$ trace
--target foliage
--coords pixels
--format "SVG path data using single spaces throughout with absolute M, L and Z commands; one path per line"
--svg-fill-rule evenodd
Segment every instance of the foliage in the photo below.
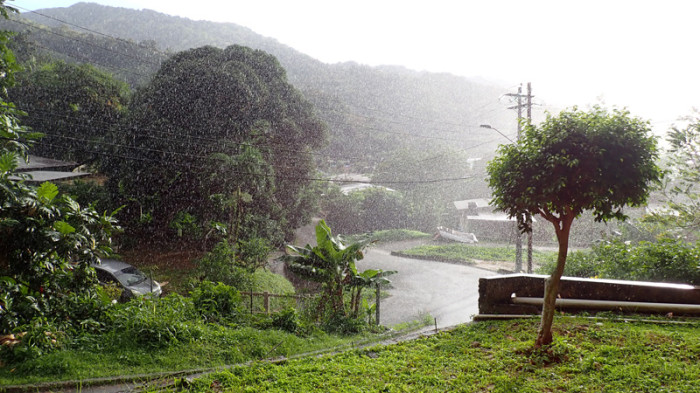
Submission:
M 478 181 L 473 170 L 467 164 L 469 158 L 466 152 L 449 149 L 441 154 L 426 149 L 406 149 L 395 153 L 378 165 L 373 181 L 399 191 L 403 198 L 403 209 L 405 213 L 390 220 L 392 225 L 375 229 L 410 228 L 428 232 L 433 232 L 437 226 L 455 227 L 453 201 L 469 198 L 486 197 L 479 194 L 476 185 Z M 483 193 L 489 192 L 484 188 Z
M 385 277 L 396 272 L 384 272 L 380 270 L 371 270 L 359 273 L 354 262 L 363 258 L 362 250 L 371 242 L 367 239 L 346 245 L 340 236 L 333 236 L 325 221 L 321 220 L 316 227 L 316 236 L 317 246 L 312 247 L 308 244 L 304 247 L 290 245 L 286 247 L 294 254 L 282 256 L 291 271 L 305 278 L 322 284 L 322 294 L 320 298 L 316 314 L 328 328 L 344 331 L 357 331 L 356 321 L 359 317 L 359 302 L 362 289 L 370 285 L 389 282 Z M 346 310 L 345 303 L 345 288 L 351 288 L 350 306 Z
M 310 357 L 286 361 L 282 364 L 258 363 L 209 374 L 195 380 L 186 389 L 190 392 L 202 392 L 214 389 L 228 392 L 255 391 L 283 392 L 288 391 L 459 392 L 552 392 L 556 391 L 579 392 L 624 392 L 671 391 L 694 392 L 700 390 L 699 334 L 697 322 L 686 325 L 563 318 L 557 323 L 560 336 L 547 351 L 531 351 L 530 333 L 536 326 L 536 320 L 492 321 L 465 325 L 432 336 L 388 345 L 368 347 L 324 357 Z
M 684 119 L 687 123 L 685 127 L 673 127 L 668 133 L 668 159 L 667 170 L 662 191 L 667 204 L 666 208 L 653 211 L 649 216 L 644 218 L 644 222 L 656 224 L 661 228 L 657 230 L 665 231 L 692 241 L 697 240 L 700 229 L 700 190 L 697 186 L 700 182 L 700 115 L 696 113 Z
M 105 333 L 87 333 L 63 343 L 57 350 L 23 361 L 10 363 L 4 354 L 0 354 L 6 366 L 0 368 L 0 386 L 42 382 L 72 381 L 82 381 L 93 378 L 117 377 L 189 370 L 200 368 L 210 368 L 281 356 L 290 356 L 313 352 L 321 352 L 377 338 L 370 334 L 346 336 L 331 335 L 315 330 L 307 335 L 293 334 L 277 328 L 257 329 L 249 326 L 206 323 L 193 314 L 190 298 L 178 298 L 190 303 L 184 310 L 174 301 L 165 298 L 158 302 L 156 312 L 161 313 L 162 324 L 155 320 L 148 324 L 142 324 L 139 315 L 132 315 L 133 319 L 121 319 L 120 326 L 126 326 L 129 330 L 122 330 L 118 327 Z M 163 345 L 142 343 L 137 331 L 128 322 L 133 321 L 149 331 L 160 331 Z M 175 330 L 180 339 L 164 342 L 170 335 L 166 329 L 180 329 L 179 321 L 192 317 L 186 321 L 191 336 L 184 330 Z M 143 312 L 151 315 L 154 305 L 150 302 L 144 302 Z M 134 306 L 138 303 L 115 304 L 115 308 Z
M 230 242 L 256 237 L 269 239 L 277 245 L 308 217 L 313 195 L 306 192 L 313 172 L 312 150 L 324 146 L 326 127 L 316 117 L 310 104 L 287 82 L 285 72 L 274 57 L 264 52 L 234 45 L 222 50 L 208 46 L 181 52 L 166 60 L 150 83 L 136 92 L 125 128 L 113 137 L 120 141 L 114 153 L 119 157 L 104 169 L 110 174 L 110 190 L 119 194 L 127 205 L 124 211 L 130 222 L 135 221 L 144 214 L 150 214 L 153 219 L 143 230 L 161 237 L 177 212 L 185 211 L 198 219 L 197 223 L 204 229 L 216 222 L 225 224 Z
M 225 239 L 215 245 L 212 250 L 196 261 L 198 273 L 202 279 L 214 282 L 220 282 L 242 290 L 251 288 L 253 282 L 252 275 L 252 271 L 243 266 L 239 261 L 236 248 L 231 246 Z
M 599 243 L 593 247 L 591 252 L 576 252 L 571 254 L 567 260 L 567 264 L 564 270 L 564 275 L 578 277 L 591 277 L 630 280 L 679 283 L 700 285 L 700 270 L 697 265 L 700 258 L 700 244 L 690 244 L 680 239 L 664 237 L 655 242 L 642 241 L 632 244 L 618 240 L 611 240 Z M 550 274 L 554 268 L 554 263 L 550 263 L 540 268 L 540 272 Z
M 657 156 L 656 144 L 648 124 L 637 118 L 630 117 L 628 112 L 617 110 L 610 112 L 599 107 L 586 112 L 575 109 L 562 112 L 556 117 L 549 115 L 540 126 L 526 125 L 523 137 L 513 144 L 501 146 L 496 157 L 488 164 L 489 184 L 493 191 L 492 204 L 512 217 L 516 217 L 522 230 L 528 231 L 526 217 L 538 214 L 553 224 L 559 245 L 559 253 L 557 265 L 546 286 L 541 328 L 535 345 L 539 346 L 551 343 L 551 325 L 559 280 L 565 267 L 571 224 L 583 211 L 590 210 L 597 221 L 626 218 L 622 210 L 623 206 L 639 206 L 645 202 L 653 184 L 659 181 L 661 172 L 654 162 Z
M 194 319 L 195 311 L 193 301 L 176 294 L 172 294 L 165 297 L 152 299 L 144 297 L 136 298 L 126 303 L 117 305 L 108 312 L 107 323 L 109 331 L 108 336 L 115 344 L 133 349 L 138 348 L 165 348 L 177 343 L 187 342 L 200 337 L 201 333 L 199 326 L 190 322 Z
M 393 190 L 381 188 L 370 188 L 352 192 L 346 195 L 337 187 L 333 187 L 326 192 L 321 202 L 321 206 L 327 221 L 331 225 L 340 233 L 347 234 L 355 234 L 381 230 L 402 228 L 407 225 L 409 213 L 408 208 L 401 194 Z
M 290 333 L 295 333 L 299 331 L 302 327 L 302 323 L 301 318 L 299 314 L 295 308 L 290 307 L 272 315 L 272 326 L 274 327 Z
M 38 187 L 32 187 L 12 177 L 20 159 L 26 160 L 28 156 L 28 146 L 39 136 L 29 132 L 18 123 L 19 113 L 12 104 L 5 101 L 5 89 L 11 86 L 16 66 L 11 52 L 6 47 L 7 33 L 0 33 L 0 73 L 5 77 L 0 79 L 2 90 L 0 106 L 0 199 L 0 313 L 0 332 L 8 333 L 22 326 L 33 324 L 34 319 L 48 317 L 64 320 L 76 317 L 70 299 L 73 294 L 88 295 L 93 290 L 94 272 L 89 266 L 101 256 L 110 253 L 111 232 L 118 229 L 112 215 L 98 214 L 91 206 L 82 207 L 67 195 L 60 195 L 56 186 L 50 183 L 44 183 Z M 8 10 L 0 0 L 0 9 L 4 15 Z
M 116 81 L 112 76 L 88 64 L 76 65 L 60 61 L 31 65 L 18 75 L 18 84 L 9 90 L 9 95 L 18 107 L 29 114 L 23 121 L 23 124 L 44 134 L 44 138 L 35 145 L 32 152 L 37 155 L 58 159 L 73 160 L 83 163 L 93 162 L 101 158 L 99 152 L 105 151 L 105 143 L 109 143 L 107 130 L 118 125 L 121 117 L 126 113 L 128 105 L 129 89 L 123 82 Z
M 240 317 L 243 312 L 242 302 L 240 294 L 234 287 L 226 285 L 222 283 L 214 283 L 210 281 L 202 281 L 191 293 L 192 300 L 196 310 L 201 316 L 207 320 L 228 320 L 233 321 Z

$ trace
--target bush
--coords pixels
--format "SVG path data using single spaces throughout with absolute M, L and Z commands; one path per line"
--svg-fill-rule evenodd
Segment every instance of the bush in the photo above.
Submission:
M 617 240 L 609 241 L 595 245 L 590 253 L 575 252 L 570 255 L 565 266 L 564 275 L 578 277 L 594 277 L 631 280 L 700 284 L 700 271 L 698 263 L 700 259 L 700 244 L 694 244 L 686 243 L 679 239 L 663 238 L 654 243 L 645 241 L 634 244 L 630 244 Z M 554 262 L 541 266 L 539 273 L 551 274 L 555 266 Z
M 155 299 L 144 297 L 136 298 L 127 303 L 115 305 L 108 313 L 109 320 L 108 325 L 111 330 L 112 337 L 116 340 L 118 345 L 128 347 L 164 348 L 174 343 L 196 339 L 202 335 L 198 325 L 191 322 L 197 318 L 192 301 L 177 294 L 172 294 L 165 297 Z
M 272 321 L 271 323 L 272 327 L 280 329 L 290 333 L 296 333 L 300 331 L 302 326 L 301 319 L 299 315 L 295 309 L 290 307 L 284 310 L 274 314 L 271 316 Z
M 253 282 L 251 271 L 237 264 L 236 247 L 230 245 L 226 240 L 222 240 L 209 252 L 203 257 L 196 262 L 200 276 L 205 280 L 216 282 L 221 282 L 227 285 L 232 286 L 240 290 L 246 290 L 251 288 Z
M 240 293 L 235 288 L 221 283 L 215 283 L 208 281 L 203 281 L 195 290 L 191 292 L 192 301 L 198 313 L 204 318 L 208 320 L 235 320 L 244 314 Z
M 30 323 L 20 326 L 15 330 L 14 337 L 18 342 L 13 345 L 4 345 L 0 346 L 0 358 L 11 364 L 38 358 L 54 351 L 64 346 L 69 338 L 63 331 L 62 327 L 42 316 L 33 319 Z
M 326 216 L 326 220 L 338 233 L 351 234 L 370 232 L 380 230 L 402 228 L 406 227 L 408 221 L 409 211 L 403 197 L 399 192 L 378 188 L 371 188 L 353 192 L 348 195 L 343 194 L 339 189 L 330 190 L 322 202 L 322 206 Z

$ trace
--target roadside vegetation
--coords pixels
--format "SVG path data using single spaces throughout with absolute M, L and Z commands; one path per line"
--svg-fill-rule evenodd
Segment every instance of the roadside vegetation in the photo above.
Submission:
M 433 336 L 386 346 L 376 346 L 323 357 L 292 360 L 277 364 L 260 363 L 211 374 L 194 381 L 186 390 L 190 392 L 249 392 L 324 391 L 453 392 L 543 392 L 552 391 L 587 392 L 700 392 L 700 330 L 698 324 L 657 324 L 638 321 L 620 321 L 559 317 L 555 326 L 556 339 L 546 351 L 532 352 L 532 332 L 537 329 L 537 319 L 493 322 L 487 321 L 462 326 Z
M 476 260 L 487 261 L 515 261 L 515 251 L 514 247 L 502 246 L 486 246 L 470 244 L 454 243 L 445 243 L 447 244 L 427 245 L 418 246 L 407 250 L 396 252 L 393 254 L 409 257 L 442 261 L 469 264 L 473 264 Z M 557 252 L 547 251 L 533 250 L 533 262 L 536 264 L 547 264 L 556 261 Z
M 599 278 L 693 284 L 700 285 L 700 269 L 697 264 L 700 259 L 700 245 L 689 243 L 677 238 L 664 237 L 655 242 L 643 241 L 636 243 L 630 243 L 615 239 L 601 242 L 593 246 L 590 251 L 577 251 L 570 254 L 563 275 L 576 277 Z M 538 269 L 538 273 L 549 274 L 554 270 L 555 261 L 549 261 Z

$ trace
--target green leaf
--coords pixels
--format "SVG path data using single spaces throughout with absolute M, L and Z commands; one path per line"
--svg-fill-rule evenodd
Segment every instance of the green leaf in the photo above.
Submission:
M 52 183 L 48 182 L 43 182 L 37 190 L 37 196 L 40 198 L 50 202 L 58 195 L 58 189 L 56 185 Z
M 13 170 L 17 167 L 17 160 L 16 162 L 17 157 L 15 153 L 11 152 L 4 152 L 0 157 L 0 173 L 9 172 Z
M 69 224 L 63 221 L 58 221 L 54 223 L 54 228 L 60 233 L 64 235 L 70 234 L 75 232 L 75 228 Z

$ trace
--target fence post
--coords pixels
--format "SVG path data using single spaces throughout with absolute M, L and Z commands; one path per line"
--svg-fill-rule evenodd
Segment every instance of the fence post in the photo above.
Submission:
M 264 305 L 266 314 L 269 315 L 270 313 L 269 296 L 269 292 L 265 291 L 263 292 L 264 298 Z
M 378 282 L 376 285 L 376 323 L 378 327 L 380 323 L 380 285 Z
M 253 292 L 251 288 L 250 295 L 250 310 L 251 316 L 253 313 Z

